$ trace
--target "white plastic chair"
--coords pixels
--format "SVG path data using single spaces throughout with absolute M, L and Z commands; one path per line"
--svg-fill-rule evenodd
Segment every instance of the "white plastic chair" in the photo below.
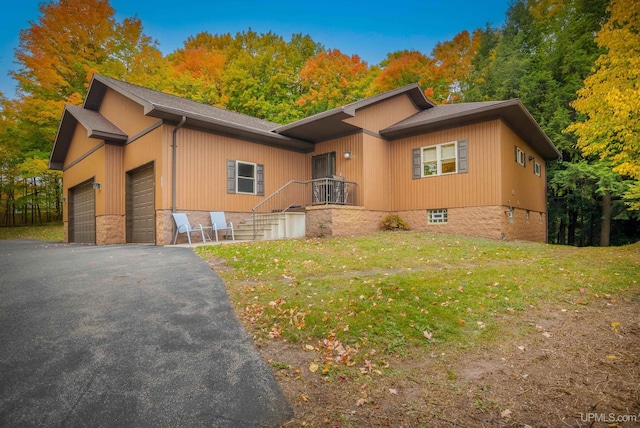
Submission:
M 214 234 L 215 234 L 216 242 L 219 242 L 218 231 L 226 231 L 225 236 L 228 236 L 228 231 L 231 231 L 232 240 L 235 240 L 234 228 L 232 222 L 227 222 L 225 216 L 224 212 L 210 212 L 210 216 L 212 225 L 211 227 Z
M 186 214 L 182 213 L 173 213 L 172 215 L 175 222 L 177 228 L 173 243 L 175 246 L 177 239 L 179 233 L 185 233 L 187 236 L 189 244 L 191 244 L 190 234 L 196 232 L 200 232 L 202 237 L 203 242 L 206 242 L 204 231 L 201 223 L 198 228 L 193 227 L 189 222 Z

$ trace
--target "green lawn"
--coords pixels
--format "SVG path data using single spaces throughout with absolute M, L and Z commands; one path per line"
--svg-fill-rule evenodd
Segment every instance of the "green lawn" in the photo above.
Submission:
M 384 366 L 385 356 L 436 347 L 466 348 L 475 344 L 492 340 L 520 314 L 534 308 L 542 300 L 570 309 L 609 295 L 638 291 L 640 275 L 640 244 L 608 248 L 579 248 L 523 242 L 505 242 L 421 232 L 382 232 L 371 235 L 351 238 L 270 241 L 201 247 L 195 250 L 203 259 L 222 258 L 231 269 L 219 271 L 238 313 L 257 339 L 284 339 L 321 352 L 333 360 L 324 366 L 325 371 L 357 364 L 362 367 L 364 355 L 379 354 L 378 367 Z
M 0 240 L 13 239 L 31 239 L 54 242 L 62 242 L 64 239 L 64 232 L 62 223 L 49 223 L 51 224 L 38 225 L 20 226 L 0 227 Z

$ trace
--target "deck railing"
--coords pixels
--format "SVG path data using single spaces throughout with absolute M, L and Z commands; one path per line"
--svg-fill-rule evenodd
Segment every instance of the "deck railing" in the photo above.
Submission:
M 328 177 L 306 181 L 293 180 L 284 185 L 263 200 L 252 209 L 253 239 L 256 239 L 259 232 L 264 230 L 271 223 L 276 221 L 280 213 L 301 210 L 310 205 L 357 205 L 357 183 L 345 181 L 340 177 Z

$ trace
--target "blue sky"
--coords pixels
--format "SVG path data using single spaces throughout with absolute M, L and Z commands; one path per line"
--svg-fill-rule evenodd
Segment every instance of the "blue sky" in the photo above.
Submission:
M 327 48 L 336 48 L 347 54 L 357 54 L 369 64 L 377 64 L 390 52 L 407 49 L 429 54 L 437 42 L 451 40 L 454 35 L 465 29 L 470 30 L 490 24 L 494 26 L 502 26 L 510 0 L 427 0 L 419 1 L 389 0 L 382 2 L 375 0 L 320 1 L 290 0 L 259 1 L 255 0 L 195 0 L 180 2 L 161 0 L 111 0 L 118 22 L 127 17 L 136 16 L 141 19 L 146 34 L 157 41 L 162 52 L 167 54 L 182 46 L 187 38 L 200 32 L 233 34 L 251 29 L 259 33 L 271 31 L 289 40 L 291 34 L 298 33 L 309 34 L 314 41 L 321 43 Z M 15 83 L 7 74 L 9 70 L 15 70 L 14 49 L 18 47 L 19 31 L 39 19 L 39 0 L 20 0 L 11 7 L 5 7 L 0 17 L 0 91 L 9 98 L 15 97 Z

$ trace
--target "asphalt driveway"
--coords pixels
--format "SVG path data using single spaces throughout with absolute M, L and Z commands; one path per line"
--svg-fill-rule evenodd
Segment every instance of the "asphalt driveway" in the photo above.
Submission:
M 271 371 L 236 318 L 221 280 L 191 249 L 140 245 L 116 246 L 88 246 L 44 243 L 38 241 L 0 241 L 0 426 L 67 426 L 276 427 L 292 418 L 292 410 L 274 379 Z

